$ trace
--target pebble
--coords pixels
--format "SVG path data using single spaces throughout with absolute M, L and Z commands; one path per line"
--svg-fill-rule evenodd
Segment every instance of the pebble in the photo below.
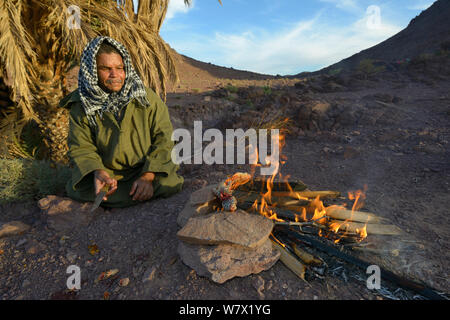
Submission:
M 129 278 L 124 278 L 119 281 L 119 285 L 123 287 L 127 286 L 129 284 L 130 280 Z
M 77 258 L 77 254 L 73 252 L 69 252 L 66 254 L 66 258 L 70 263 L 74 263 Z
M 142 282 L 152 281 L 153 280 L 156 273 L 156 268 L 154 265 L 151 269 L 150 267 L 145 273 Z
M 22 283 L 22 288 L 25 288 L 31 285 L 31 282 L 27 279 L 25 279 Z
M 27 242 L 27 239 L 23 238 L 25 239 L 21 239 L 17 242 L 16 246 L 19 247 L 23 245 Z

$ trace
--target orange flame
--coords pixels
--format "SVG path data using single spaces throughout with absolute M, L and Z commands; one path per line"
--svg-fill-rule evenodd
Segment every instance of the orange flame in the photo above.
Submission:
M 326 208 L 318 195 L 307 208 L 301 207 L 301 214 L 295 214 L 295 222 L 304 221 L 312 221 L 327 226 L 330 231 L 341 236 L 333 242 L 338 243 L 347 234 L 342 227 L 352 221 L 353 212 L 363 207 L 367 186 L 364 186 L 364 190 L 360 190 L 348 192 L 348 198 L 353 201 L 351 218 L 341 222 L 336 222 L 328 223 L 327 208 L 336 207 L 340 207 L 344 208 L 344 206 L 339 206 L 333 205 Z M 266 187 L 266 192 L 262 191 L 260 201 L 255 200 L 251 208 L 267 218 L 277 221 L 285 221 L 282 219 L 278 218 L 268 204 L 272 205 L 272 194 L 275 177 L 278 175 L 280 179 L 285 185 L 291 197 L 301 200 L 308 199 L 301 196 L 293 190 L 288 181 L 289 175 L 283 177 L 279 171 L 280 167 L 286 161 L 278 161 L 272 175 L 268 178 L 262 188 Z M 287 159 L 281 152 L 285 144 L 285 135 L 283 129 L 281 129 L 277 140 L 280 159 Z M 255 146 L 253 156 L 256 161 L 251 164 L 251 173 L 250 177 L 253 178 L 256 166 L 261 166 L 258 160 L 258 150 Z M 361 240 L 367 237 L 367 222 L 361 230 L 356 230 Z M 328 232 L 319 229 L 318 236 L 329 236 Z M 265 159 L 265 165 L 270 165 L 270 156 Z M 313 214 L 309 220 L 306 213 Z M 281 242 L 276 239 L 279 244 L 284 246 Z M 284 121 L 290 121 L 287 117 Z M 296 209 L 300 213 L 300 208 Z

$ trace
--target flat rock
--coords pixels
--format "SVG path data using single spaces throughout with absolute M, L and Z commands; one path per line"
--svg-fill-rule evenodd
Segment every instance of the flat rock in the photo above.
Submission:
M 194 217 L 190 218 L 186 224 L 177 234 L 178 238 L 183 241 L 193 244 L 207 244 L 211 245 L 222 244 L 235 244 L 250 248 L 254 248 L 260 245 L 267 240 L 273 228 L 273 222 L 269 219 L 257 214 L 251 214 L 241 210 L 233 212 L 226 211 L 214 213 L 203 216 Z
M 262 245 L 255 249 L 251 249 L 236 245 L 228 245 L 224 244 L 211 246 L 205 245 L 193 245 L 180 241 L 178 248 L 178 252 L 183 262 L 187 265 L 195 270 L 200 276 L 204 276 L 209 278 L 216 283 L 223 283 L 228 280 L 235 277 L 242 277 L 269 269 L 278 261 L 280 254 L 278 251 L 273 249 L 270 239 L 267 239 Z
M 216 184 L 212 184 L 200 189 L 193 192 L 190 197 L 190 203 L 193 205 L 201 204 L 214 200 L 216 197 L 213 192 L 212 190 L 218 185 Z
M 204 203 L 196 205 L 191 204 L 190 200 L 189 202 L 188 200 L 185 206 L 182 211 L 180 211 L 177 218 L 177 222 L 180 227 L 184 227 L 188 220 L 192 217 L 194 217 L 202 215 L 206 215 L 214 212 L 214 206 L 217 202 L 215 198 L 214 200 Z
M 59 197 L 54 195 L 50 195 L 38 201 L 38 205 L 42 212 L 47 218 L 47 223 L 49 227 L 57 231 L 67 231 L 82 226 L 87 226 L 93 218 L 99 214 L 104 213 L 104 209 L 100 207 L 91 213 L 90 211 L 92 204 L 91 202 L 82 203 L 66 197 Z
M 11 222 L 1 223 L 0 221 L 0 238 L 5 237 L 17 235 L 21 234 L 27 231 L 31 228 L 30 226 L 20 221 L 9 221 Z

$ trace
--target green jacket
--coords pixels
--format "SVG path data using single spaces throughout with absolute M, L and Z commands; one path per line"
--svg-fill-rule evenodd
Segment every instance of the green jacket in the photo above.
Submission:
M 155 92 L 146 87 L 147 95 L 151 107 L 141 106 L 135 98 L 127 105 L 120 124 L 111 112 L 104 112 L 102 119 L 96 115 L 97 126 L 94 130 L 89 127 L 87 118 L 81 105 L 78 88 L 60 101 L 60 107 L 70 108 L 68 143 L 69 149 L 68 155 L 72 165 L 72 177 L 65 187 L 70 197 L 83 201 L 91 201 L 95 198 L 93 186 L 93 170 L 102 169 L 118 180 L 118 189 L 102 205 L 120 207 L 135 204 L 129 195 L 132 182 L 145 172 L 154 172 L 156 176 L 154 184 L 155 196 L 169 196 L 181 189 L 184 179 L 176 174 L 179 167 L 171 161 L 171 152 L 174 144 L 171 138 L 173 129 L 169 115 L 168 108 Z

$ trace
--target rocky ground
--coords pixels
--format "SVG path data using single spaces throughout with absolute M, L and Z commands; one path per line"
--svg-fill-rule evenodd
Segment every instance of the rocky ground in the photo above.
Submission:
M 404 236 L 377 239 L 379 248 L 388 252 L 381 256 L 364 254 L 364 258 L 381 263 L 392 271 L 424 282 L 442 292 L 450 293 L 448 259 L 450 234 L 448 214 L 450 185 L 450 87 L 447 58 L 439 73 L 432 71 L 436 66 L 411 65 L 395 72 L 383 72 L 369 77 L 354 75 L 322 76 L 311 79 L 280 79 L 231 81 L 221 80 L 211 88 L 210 83 L 206 86 L 168 94 L 167 102 L 175 128 L 184 127 L 192 130 L 194 120 L 203 120 L 204 127 L 235 128 L 263 127 L 280 119 L 289 118 L 289 132 L 283 152 L 286 157 L 281 173 L 303 181 L 313 190 L 337 190 L 345 195 L 347 191 L 367 187 L 366 209 L 388 219 L 405 232 Z M 0 237 L 0 299 L 293 299 L 387 299 L 387 293 L 366 289 L 365 272 L 327 256 L 330 266 L 322 278 L 309 274 L 303 282 L 279 261 L 269 270 L 242 278 L 236 277 L 220 285 L 198 275 L 181 261 L 177 252 L 177 217 L 192 192 L 206 185 L 219 182 L 234 172 L 250 170 L 247 165 L 182 165 L 180 172 L 187 180 L 182 191 L 169 199 L 156 199 L 131 208 L 104 210 L 91 217 L 74 217 L 74 221 L 54 223 L 47 211 L 39 208 L 37 202 L 5 204 L 0 209 L 0 222 L 21 221 L 29 227 Z M 72 264 L 81 268 L 81 290 L 73 292 L 66 291 L 67 269 Z M 413 298 L 413 294 L 396 292 L 398 298 Z M 102 273 L 109 271 L 111 276 L 100 280 Z M 394 249 L 399 250 L 395 256 L 388 254 Z M 5 232 L 8 225 L 2 224 L 0 230 Z

